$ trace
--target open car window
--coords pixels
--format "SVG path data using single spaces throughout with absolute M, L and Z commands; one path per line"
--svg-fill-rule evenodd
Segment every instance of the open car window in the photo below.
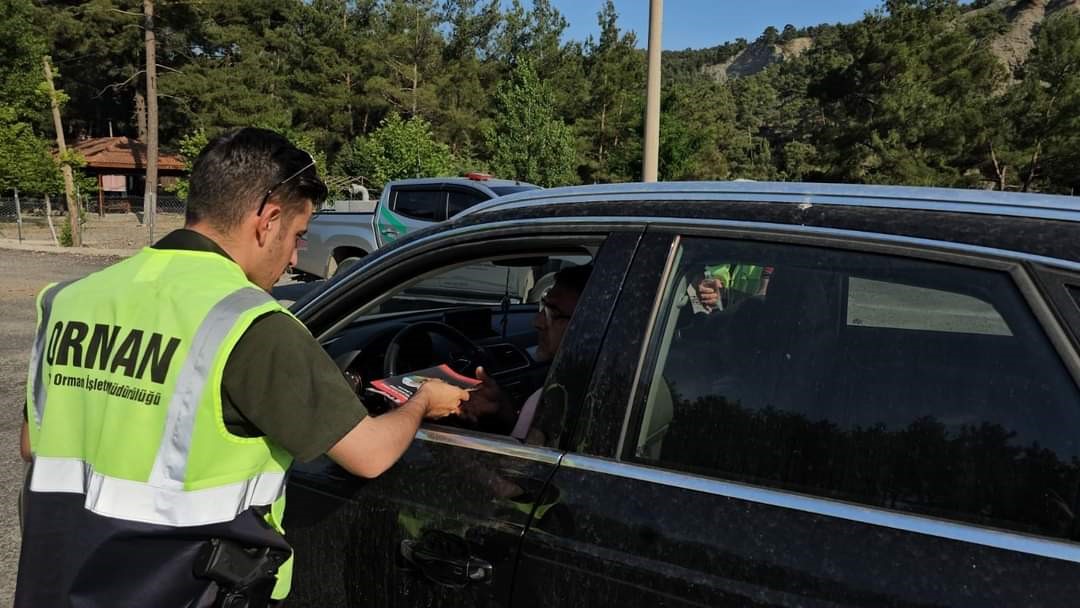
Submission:
M 536 303 L 547 289 L 553 284 L 555 274 L 562 268 L 590 263 L 591 257 L 585 252 L 532 257 L 475 261 L 439 269 L 401 285 L 373 306 L 364 307 L 361 317 L 410 311 L 431 311 L 466 306 L 500 307 Z

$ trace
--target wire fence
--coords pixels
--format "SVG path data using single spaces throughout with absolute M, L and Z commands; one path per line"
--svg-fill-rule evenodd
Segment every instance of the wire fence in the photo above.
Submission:
M 170 230 L 183 225 L 185 202 L 172 194 L 160 194 L 157 199 L 154 236 L 147 231 L 143 196 L 108 193 L 100 197 L 96 194 L 79 197 L 80 221 L 84 234 L 84 244 L 105 247 L 128 247 L 145 245 L 151 238 L 158 238 Z M 17 199 L 10 192 L 0 197 L 0 238 L 24 240 L 54 240 L 54 233 L 59 238 L 68 229 L 68 209 L 63 195 L 51 195 L 47 198 L 39 195 L 19 195 Z M 87 235 L 94 237 L 88 242 Z
M 51 215 L 56 216 L 66 215 L 68 211 L 63 195 L 51 195 L 47 204 L 44 196 L 26 196 L 20 195 L 17 200 L 14 196 L 0 196 L 0 221 L 17 221 L 20 217 L 25 220 L 45 217 L 47 207 L 51 209 Z M 144 201 L 143 196 L 113 196 L 99 197 L 79 196 L 79 204 L 82 212 L 102 215 L 120 213 L 143 213 Z M 159 213 L 184 215 L 185 210 L 185 202 L 174 195 L 158 195 L 156 211 Z

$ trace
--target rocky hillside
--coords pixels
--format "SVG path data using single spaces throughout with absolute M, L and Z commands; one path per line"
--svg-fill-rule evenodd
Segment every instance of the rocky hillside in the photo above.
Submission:
M 1005 31 L 994 38 L 990 44 L 995 55 L 1013 72 L 1023 64 L 1034 45 L 1034 38 L 1040 24 L 1047 18 L 1060 11 L 1080 11 L 1080 0 L 996 0 L 983 7 L 966 11 L 962 18 L 970 19 L 996 12 L 1003 15 L 1008 25 Z M 701 72 L 719 81 L 755 74 L 773 64 L 797 57 L 813 46 L 813 37 L 799 37 L 783 43 L 771 44 L 759 39 L 725 62 L 701 66 Z

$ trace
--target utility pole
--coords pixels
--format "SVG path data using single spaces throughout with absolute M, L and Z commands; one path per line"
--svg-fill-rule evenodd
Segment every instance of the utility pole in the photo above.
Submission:
M 153 0 L 143 0 L 146 55 L 146 78 L 147 92 L 146 96 L 147 114 L 147 159 L 144 198 L 144 222 L 148 227 L 148 242 L 153 244 L 157 197 L 158 173 L 158 116 L 156 62 L 156 42 L 154 26 L 154 7 Z
M 43 60 L 45 76 L 51 103 L 52 113 L 65 189 L 65 194 L 69 218 L 72 243 L 73 247 L 82 247 L 79 207 L 74 196 L 74 185 L 72 169 L 67 161 L 67 151 L 65 139 L 62 127 L 58 95 L 54 87 L 52 70 L 48 55 Z
M 662 0 L 650 0 L 650 11 L 648 57 L 647 98 L 644 139 L 643 182 L 656 182 L 658 175 L 658 164 L 661 82 L 661 66 Z

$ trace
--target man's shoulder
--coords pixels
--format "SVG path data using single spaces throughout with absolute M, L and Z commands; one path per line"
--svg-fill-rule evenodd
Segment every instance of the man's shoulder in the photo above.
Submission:
M 241 340 L 247 343 L 272 344 L 278 345 L 284 342 L 293 342 L 308 345 L 314 343 L 314 338 L 301 322 L 284 310 L 274 310 L 263 314 L 254 320 L 245 332 Z

